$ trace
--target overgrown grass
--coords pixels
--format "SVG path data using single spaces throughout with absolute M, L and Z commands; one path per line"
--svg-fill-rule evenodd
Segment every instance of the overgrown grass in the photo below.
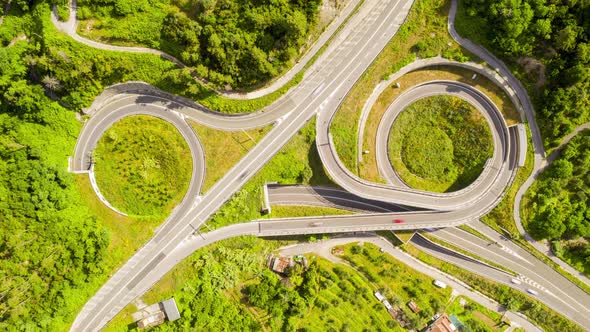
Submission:
M 243 131 L 225 131 L 211 128 L 192 121 L 190 123 L 198 135 L 204 150 L 206 166 L 206 176 L 204 182 L 202 191 L 205 192 L 215 183 L 220 179 L 251 149 L 271 130 L 272 126 Z
M 456 316 L 467 326 L 473 331 L 489 332 L 502 331 L 508 328 L 506 324 L 502 322 L 502 316 L 498 313 L 485 307 L 479 303 L 475 302 L 464 296 L 459 296 L 448 306 L 446 311 L 450 314 L 452 313 Z
M 353 214 L 353 212 L 339 209 L 335 208 L 324 207 L 308 206 L 288 206 L 273 206 L 270 216 L 272 218 L 297 217 L 317 216 L 338 215 L 348 215 Z
M 526 159 L 524 167 L 519 168 L 512 184 L 506 191 L 502 201 L 490 212 L 481 218 L 480 220 L 501 233 L 503 229 L 513 237 L 518 237 L 519 233 L 514 220 L 514 199 L 519 189 L 530 175 L 534 166 L 534 156 L 531 135 L 527 124 L 527 150 Z
M 181 201 L 188 188 L 192 172 L 190 151 L 186 142 L 175 127 L 171 124 L 163 120 L 148 116 L 134 116 L 124 118 L 108 129 L 98 143 L 93 155 L 96 180 L 101 192 L 110 203 L 119 209 L 131 215 L 144 216 L 165 216 Z
M 547 331 L 570 331 L 583 332 L 582 328 L 548 307 L 545 304 L 507 286 L 486 279 L 454 265 L 443 261 L 420 251 L 409 243 L 401 247 L 403 250 L 427 264 L 456 277 L 469 285 L 479 292 L 503 304 L 511 301 L 515 306 L 515 310 L 524 314 L 532 321 Z
M 389 137 L 389 157 L 395 169 L 402 179 L 412 187 L 423 190 L 440 192 L 453 191 L 461 189 L 467 186 L 479 176 L 487 159 L 493 155 L 493 144 L 490 130 L 484 117 L 469 103 L 457 97 L 449 96 L 434 96 L 419 100 L 411 105 L 398 116 L 391 130 Z
M 518 112 L 504 91 L 498 86 L 486 78 L 480 75 L 476 79 L 472 79 L 474 73 L 472 71 L 462 68 L 450 66 L 438 66 L 410 72 L 398 79 L 396 83 L 400 83 L 400 88 L 391 85 L 379 96 L 368 115 L 363 136 L 363 150 L 367 150 L 371 152 L 363 156 L 362 161 L 358 164 L 359 174 L 362 178 L 375 182 L 383 182 L 378 170 L 375 156 L 376 134 L 381 118 L 393 100 L 409 88 L 423 82 L 435 80 L 447 80 L 458 81 L 472 86 L 483 93 L 492 100 L 502 113 L 508 125 L 511 125 L 520 122 L 520 117 Z M 349 129 L 352 130 L 357 127 Z
M 446 57 L 465 61 L 467 52 L 462 49 L 452 40 L 447 31 L 447 18 L 450 5 L 450 0 L 417 0 L 413 5 L 406 20 L 397 33 L 359 80 L 343 101 L 333 121 L 330 129 L 334 139 L 335 146 L 340 158 L 347 167 L 354 172 L 358 172 L 356 155 L 357 143 L 357 126 L 359 115 L 364 103 L 376 85 L 391 74 L 415 60 L 416 55 L 425 58 L 441 54 Z
M 239 191 L 214 215 L 207 222 L 205 230 L 221 227 L 230 224 L 262 218 L 261 209 L 263 201 L 262 188 L 265 182 L 276 182 L 284 184 L 334 185 L 326 174 L 318 154 L 315 142 L 315 117 L 300 130 L 282 150 L 277 154 Z
M 399 305 L 411 323 L 411 328 L 419 330 L 425 327 L 434 314 L 443 310 L 451 295 L 451 288 L 441 289 L 433 285 L 434 279 L 426 275 L 416 271 L 387 254 L 381 253 L 378 247 L 370 243 L 365 243 L 361 246 L 353 244 L 346 244 L 343 258 L 372 283 L 374 287 L 379 289 L 383 295 L 389 299 L 391 303 Z M 421 310 L 418 314 L 413 313 L 406 305 L 410 300 L 414 301 Z
M 239 290 L 245 285 L 253 282 L 255 277 L 265 269 L 266 256 L 275 249 L 290 242 L 284 241 L 266 241 L 253 237 L 238 237 L 216 243 L 199 250 L 178 264 L 140 298 L 148 305 L 174 296 L 181 313 L 182 318 L 174 323 L 167 323 L 159 328 L 166 329 L 172 324 L 192 330 L 207 330 L 214 326 L 220 330 L 259 330 L 260 324 L 241 301 L 232 298 L 231 294 L 232 290 Z M 106 331 L 124 331 L 135 328 L 130 314 L 138 309 L 131 303 L 107 326 Z

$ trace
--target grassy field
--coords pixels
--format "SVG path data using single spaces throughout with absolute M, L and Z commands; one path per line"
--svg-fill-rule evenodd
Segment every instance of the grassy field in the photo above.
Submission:
M 397 118 L 391 130 L 389 138 L 389 153 L 390 161 L 401 178 L 412 187 L 429 191 L 443 192 L 459 190 L 467 186 L 479 176 L 487 159 L 493 155 L 493 144 L 490 130 L 484 117 L 469 103 L 459 98 L 450 96 L 434 96 L 419 100 L 404 110 Z
M 487 308 L 463 296 L 459 296 L 447 307 L 446 312 L 450 314 L 453 314 L 472 331 L 487 332 L 498 332 L 506 330 L 508 326 L 502 322 L 502 316 L 498 313 Z
M 419 330 L 423 329 L 434 314 L 443 310 L 447 304 L 451 294 L 451 288 L 441 289 L 433 285 L 434 279 L 412 269 L 388 255 L 380 252 L 379 247 L 365 242 L 362 246 L 351 244 L 344 246 L 344 254 L 343 258 L 372 283 L 373 287 L 381 290 L 382 294 L 389 299 L 390 303 L 399 305 L 410 322 L 412 328 Z M 412 299 L 422 310 L 417 314 L 413 313 L 406 305 Z
M 534 323 L 547 331 L 566 331 L 579 332 L 584 331 L 580 327 L 551 309 L 542 303 L 525 294 L 515 290 L 505 285 L 494 282 L 449 263 L 443 261 L 422 252 L 410 244 L 407 244 L 401 247 L 403 250 L 427 264 L 432 266 L 459 279 L 469 285 L 475 290 L 493 299 L 502 304 L 510 303 L 514 306 L 514 310 L 523 313 Z
M 472 78 L 473 72 L 466 69 L 449 66 L 440 66 L 411 72 L 401 77 L 398 81 L 401 88 L 397 88 L 393 85 L 386 89 L 378 98 L 369 113 L 363 135 L 363 150 L 370 150 L 369 154 L 364 155 L 362 161 L 358 164 L 359 174 L 362 178 L 375 182 L 384 182 L 378 171 L 375 155 L 376 135 L 380 120 L 392 101 L 409 88 L 423 82 L 435 80 L 449 80 L 458 81 L 472 86 L 480 91 L 490 98 L 493 102 L 501 111 L 508 125 L 511 125 L 520 122 L 520 117 L 517 110 L 503 90 L 485 77 L 479 76 L 474 80 Z M 351 131 L 358 127 L 358 123 L 351 123 Z M 356 142 L 353 150 L 346 150 L 346 153 L 356 153 Z
M 311 120 L 283 148 L 280 152 L 273 157 L 250 181 L 216 212 L 206 223 L 205 230 L 217 228 L 228 224 L 242 222 L 262 218 L 261 209 L 263 201 L 262 188 L 265 182 L 276 182 L 284 184 L 334 185 L 327 176 L 320 161 L 315 144 L 315 120 Z
M 407 64 L 411 63 L 418 56 L 425 58 L 441 54 L 448 58 L 463 60 L 467 59 L 463 54 L 467 52 L 463 50 L 449 37 L 447 30 L 447 18 L 450 5 L 450 0 L 417 0 L 413 5 L 406 20 L 397 33 L 359 80 L 343 101 L 331 125 L 331 130 L 336 148 L 340 158 L 349 169 L 357 173 L 356 143 L 357 139 L 357 126 L 359 115 L 364 103 L 378 83 Z M 421 47 L 416 47 L 418 43 Z
M 160 119 L 148 116 L 135 116 L 125 118 L 113 125 L 100 140 L 94 153 L 96 179 L 101 192 L 112 205 L 131 215 L 158 217 L 167 215 L 169 211 L 181 201 L 188 187 L 192 171 L 192 165 L 190 151 L 186 142 L 174 126 Z
M 203 186 L 203 192 L 206 192 L 215 183 L 221 178 L 251 149 L 269 132 L 272 126 L 244 131 L 224 131 L 211 128 L 191 121 L 190 123 L 198 135 L 204 150 L 206 166 L 206 175 Z
M 272 206 L 272 211 L 270 215 L 271 218 L 298 217 L 316 216 L 337 215 L 348 215 L 353 214 L 353 212 L 339 209 L 335 208 L 324 207 L 308 206 L 288 206 Z

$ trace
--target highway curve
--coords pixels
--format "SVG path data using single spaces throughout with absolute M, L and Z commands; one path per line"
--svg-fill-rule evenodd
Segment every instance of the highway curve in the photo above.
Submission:
M 342 30 L 306 73 L 302 82 L 272 105 L 255 114 L 239 116 L 220 116 L 204 110 L 198 110 L 199 118 L 195 120 L 204 123 L 213 122 L 213 126 L 218 128 L 229 127 L 240 129 L 245 125 L 253 127 L 256 120 L 263 123 L 276 122 L 275 127 L 206 193 L 182 204 L 148 242 L 108 280 L 94 296 L 84 306 L 71 327 L 72 331 L 91 331 L 100 329 L 131 301 L 148 290 L 164 271 L 168 271 L 167 258 L 180 245 L 248 181 L 318 112 L 333 112 L 352 86 L 398 30 L 407 15 L 412 4 L 411 0 L 380 0 L 366 2 L 349 22 L 350 28 Z M 130 96 L 123 94 L 99 100 L 96 109 L 100 110 L 105 105 L 106 115 L 116 102 L 126 102 L 137 106 L 152 100 L 154 96 Z M 182 113 L 170 100 L 160 98 L 160 102 L 156 100 L 149 105 Z M 75 167 L 84 167 L 84 154 L 74 156 Z M 97 113 L 91 110 L 91 117 L 102 116 Z
M 146 104 L 142 105 L 126 105 L 102 111 L 101 116 L 92 117 L 86 122 L 79 136 L 75 147 L 74 156 L 70 161 L 70 170 L 76 173 L 88 173 L 93 177 L 92 160 L 92 154 L 103 134 L 116 122 L 127 116 L 140 115 L 147 115 L 159 118 L 172 124 L 179 132 L 187 143 L 191 154 L 192 166 L 192 171 L 191 178 L 188 189 L 181 203 L 174 209 L 173 216 L 180 212 L 179 210 L 186 208 L 186 203 L 199 195 L 204 181 L 206 171 L 203 148 L 196 134 L 192 128 L 178 113 L 170 112 L 163 112 L 158 108 L 153 105 Z M 100 196 L 100 192 L 96 193 Z

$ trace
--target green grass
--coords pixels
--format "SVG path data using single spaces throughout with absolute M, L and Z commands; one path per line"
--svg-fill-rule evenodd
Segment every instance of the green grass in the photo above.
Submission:
M 467 102 L 457 97 L 449 96 L 435 96 L 422 99 L 409 106 L 397 118 L 391 130 L 389 138 L 389 156 L 393 166 L 402 179 L 412 187 L 429 191 L 443 192 L 459 190 L 467 186 L 479 176 L 487 159 L 493 155 L 493 144 L 490 130 L 483 115 Z
M 502 315 L 483 306 L 476 302 L 475 302 L 464 296 L 459 296 L 447 307 L 446 312 L 454 315 L 473 331 L 487 332 L 502 331 L 508 328 L 508 326 L 502 322 Z M 462 301 L 464 305 L 461 305 Z
M 220 179 L 251 149 L 271 130 L 272 126 L 243 131 L 225 131 L 215 129 L 190 121 L 191 126 L 193 127 L 200 140 L 204 150 L 206 166 L 206 175 L 203 186 L 203 192 L 206 192 L 215 183 Z
M 441 289 L 433 285 L 434 279 L 416 271 L 387 254 L 381 253 L 378 247 L 370 243 L 365 243 L 361 246 L 353 244 L 345 245 L 343 258 L 372 283 L 374 288 L 379 289 L 383 295 L 389 299 L 392 304 L 398 304 L 413 323 L 413 329 L 421 329 L 425 327 L 430 319 L 434 314 L 443 310 L 449 300 L 451 293 L 451 288 Z M 412 299 L 422 310 L 419 314 L 412 313 L 406 305 Z
M 361 331 L 368 326 L 377 329 L 399 331 L 405 331 L 398 326 L 395 326 L 385 308 L 372 294 L 373 287 L 367 280 L 350 268 L 339 264 L 335 264 L 316 256 L 309 257 L 318 263 L 320 274 L 324 275 L 328 281 L 319 290 L 314 304 L 310 305 L 302 317 L 297 317 L 291 325 L 297 329 L 304 328 L 310 331 L 329 331 L 331 327 L 338 330 Z
M 186 142 L 174 126 L 163 120 L 148 116 L 133 116 L 124 118 L 108 129 L 100 140 L 94 153 L 96 179 L 101 192 L 110 203 L 122 211 L 131 215 L 142 216 L 165 216 L 181 201 L 188 188 L 192 172 L 190 151 Z
M 505 285 L 494 282 L 449 263 L 422 252 L 410 244 L 407 244 L 401 247 L 407 253 L 417 258 L 423 262 L 455 277 L 469 285 L 475 290 L 489 297 L 502 304 L 509 302 L 513 303 L 516 309 L 515 310 L 524 314 L 534 323 L 547 331 L 573 331 L 580 332 L 584 330 L 577 325 L 545 305 L 541 302 L 530 297 Z
M 281 206 L 272 206 L 272 211 L 270 215 L 271 218 L 298 217 L 318 216 L 337 215 L 348 215 L 353 214 L 353 212 L 345 210 L 334 208 L 325 207 L 307 206 L 290 206 L 285 205 Z
M 262 218 L 261 210 L 263 203 L 262 188 L 265 182 L 276 182 L 283 184 L 333 185 L 333 182 L 329 179 L 324 170 L 315 145 L 315 119 L 313 119 L 300 130 L 274 157 L 227 202 L 208 220 L 204 230 L 218 228 L 230 224 Z
M 454 42 L 447 31 L 447 20 L 450 0 L 417 0 L 413 5 L 406 20 L 392 40 L 387 45 L 344 99 L 334 118 L 330 128 L 339 157 L 347 168 L 355 173 L 358 173 L 357 156 L 357 129 L 360 112 L 366 100 L 379 82 L 414 60 L 417 54 L 422 57 L 428 57 L 441 54 L 446 57 L 461 60 L 468 59 L 462 54 L 468 54 Z M 420 42 L 425 45 L 425 49 L 418 52 L 414 46 Z

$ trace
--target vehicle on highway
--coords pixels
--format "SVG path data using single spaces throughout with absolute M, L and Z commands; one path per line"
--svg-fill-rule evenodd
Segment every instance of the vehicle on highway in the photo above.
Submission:
M 444 289 L 447 287 L 447 284 L 439 280 L 434 280 L 433 284 L 438 287 Z
M 537 291 L 533 289 L 528 288 L 526 291 L 530 294 L 534 295 L 538 295 L 539 294 L 538 291 Z
M 310 224 L 310 226 L 315 227 L 317 227 L 323 225 L 323 222 L 314 222 Z
M 393 222 L 396 223 L 403 223 L 406 221 L 402 219 L 394 219 Z
M 514 284 L 520 285 L 522 282 L 520 280 L 513 278 L 512 277 L 511 282 Z

